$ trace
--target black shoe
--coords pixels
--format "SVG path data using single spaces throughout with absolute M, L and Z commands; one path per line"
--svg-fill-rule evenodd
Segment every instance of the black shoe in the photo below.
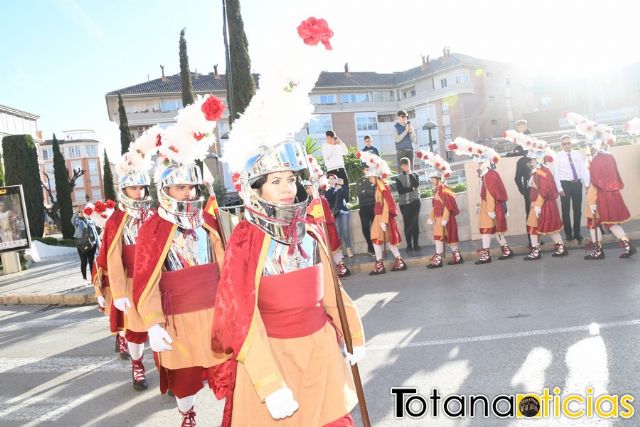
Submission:
M 567 234 L 565 240 L 568 241 L 572 241 L 574 240 L 574 236 L 569 234 Z
M 579 235 L 575 235 L 575 239 L 577 240 L 579 245 L 582 245 L 583 239 L 584 239 L 583 236 L 578 234 Z
M 421 247 L 417 245 L 415 245 L 413 250 L 416 251 L 420 251 L 421 249 Z
M 409 246 L 407 246 L 406 249 L 408 252 L 412 252 L 414 250 L 413 247 Z

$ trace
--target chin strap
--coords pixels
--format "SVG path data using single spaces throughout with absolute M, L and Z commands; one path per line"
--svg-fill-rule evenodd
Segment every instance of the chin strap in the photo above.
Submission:
M 271 217 L 259 212 L 248 206 L 245 206 L 245 210 L 249 211 L 253 215 L 262 219 L 276 224 L 283 227 L 286 239 L 292 242 L 289 246 L 288 255 L 291 256 L 297 246 L 300 253 L 306 260 L 310 257 L 308 255 L 304 250 L 299 239 L 297 231 L 297 223 L 308 224 L 309 222 L 306 218 L 306 211 L 302 211 L 301 215 L 296 215 L 290 220 L 285 220 Z

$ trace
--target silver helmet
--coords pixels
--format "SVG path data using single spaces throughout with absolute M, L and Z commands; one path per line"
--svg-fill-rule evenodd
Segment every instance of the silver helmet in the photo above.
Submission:
M 297 173 L 308 169 L 307 156 L 302 145 L 295 141 L 289 140 L 277 144 L 272 147 L 264 147 L 261 152 L 252 156 L 248 159 L 242 172 L 239 177 L 240 185 L 240 192 L 245 204 L 245 215 L 246 219 L 261 228 L 279 242 L 287 244 L 291 244 L 304 236 L 305 232 L 304 222 L 308 200 L 307 194 L 300 180 L 297 181 L 297 194 L 293 204 L 284 204 L 268 201 L 261 197 L 258 191 L 261 179 L 265 179 L 269 173 L 290 171 Z
M 119 177 L 119 198 L 120 208 L 125 211 L 134 218 L 139 219 L 143 219 L 147 216 L 148 212 L 152 207 L 153 202 L 150 196 L 149 188 L 150 184 L 150 176 L 145 172 L 132 172 Z M 140 199 L 133 199 L 127 196 L 125 188 L 139 186 L 144 187 L 145 193 L 144 197 Z
M 203 183 L 202 175 L 199 167 L 195 164 L 189 164 L 185 165 L 179 164 L 171 163 L 167 166 L 164 166 L 157 178 L 158 190 L 159 215 L 185 229 L 195 229 L 202 225 L 203 220 L 202 213 L 204 198 L 201 191 L 201 186 Z M 196 185 L 196 200 L 180 201 L 170 196 L 167 191 L 167 187 L 176 186 L 179 185 Z

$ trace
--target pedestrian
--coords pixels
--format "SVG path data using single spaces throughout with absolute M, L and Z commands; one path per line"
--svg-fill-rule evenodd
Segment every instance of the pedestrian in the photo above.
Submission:
M 589 173 L 586 167 L 585 159 L 581 152 L 572 149 L 573 147 L 572 140 L 569 135 L 561 135 L 560 140 L 562 151 L 556 154 L 554 162 L 554 175 L 557 187 L 561 200 L 562 217 L 566 241 L 578 240 L 581 245 L 583 238 L 580 231 L 581 225 L 583 184 L 585 188 L 589 186 Z M 570 212 L 571 208 L 573 211 L 573 224 Z
M 390 186 L 385 181 L 390 175 L 390 170 L 386 161 L 372 153 L 360 152 L 359 155 L 361 160 L 367 164 L 368 168 L 366 173 L 370 181 L 376 188 L 374 199 L 375 200 L 374 211 L 374 219 L 371 228 L 371 240 L 373 245 L 376 258 L 376 262 L 373 270 L 368 274 L 373 275 L 385 274 L 386 270 L 383 261 L 383 246 L 386 242 L 394 257 L 394 262 L 391 271 L 393 272 L 407 270 L 407 266 L 401 257 L 398 246 L 401 241 L 401 237 L 397 225 L 396 219 L 397 213 L 395 201 L 392 195 Z
M 87 267 L 93 265 L 95 255 L 97 248 L 99 237 L 96 227 L 93 221 L 85 217 L 84 207 L 80 207 L 72 214 L 71 223 L 75 226 L 74 237 L 78 254 L 80 258 L 81 264 L 80 268 L 85 286 L 90 286 L 91 282 L 87 278 Z
M 325 193 L 325 196 L 330 206 L 337 225 L 338 235 L 348 258 L 353 257 L 353 252 L 351 246 L 350 219 L 350 214 L 346 200 L 346 191 L 344 181 L 333 173 L 328 173 L 328 181 L 329 185 Z
M 432 168 L 430 179 L 434 192 L 432 202 L 432 209 L 429 215 L 428 224 L 433 225 L 433 239 L 435 243 L 435 252 L 426 268 L 432 269 L 442 267 L 445 256 L 445 244 L 448 244 L 452 251 L 452 260 L 448 262 L 448 265 L 453 265 L 462 264 L 464 261 L 458 247 L 459 238 L 456 217 L 459 213 L 454 191 L 445 184 L 444 179 L 448 178 L 451 174 L 451 169 L 449 164 L 440 156 L 431 152 L 427 152 L 417 151 L 416 156 Z
M 527 222 L 527 232 L 530 237 L 532 246 L 528 255 L 524 257 L 524 261 L 535 261 L 541 258 L 539 242 L 539 235 L 550 235 L 555 245 L 552 257 L 563 257 L 569 254 L 559 232 L 563 226 L 556 200 L 559 195 L 553 174 L 546 164 L 553 161 L 553 154 L 543 141 L 533 140 L 534 148 L 528 151 L 534 153 L 535 158 L 530 159 L 529 165 L 531 172 L 529 180 L 531 207 Z
M 366 164 L 362 162 L 364 175 L 356 182 L 356 189 L 359 205 L 359 214 L 361 225 L 361 229 L 366 242 L 367 242 L 367 251 L 371 256 L 375 256 L 373 245 L 371 239 L 371 227 L 375 215 L 374 213 L 375 197 L 376 188 L 367 175 L 368 168 Z
M 407 242 L 407 251 L 418 251 L 421 249 L 419 245 L 419 215 L 421 204 L 419 190 L 419 179 L 417 174 L 411 170 L 411 162 L 409 158 L 403 157 L 400 161 L 401 170 L 395 178 L 398 195 L 398 204 L 403 217 L 405 238 Z
M 322 155 L 325 164 L 327 177 L 330 175 L 335 175 L 343 180 L 343 183 L 345 191 L 345 199 L 349 201 L 349 180 L 345 166 L 344 158 L 348 153 L 348 149 L 346 145 L 332 130 L 327 130 L 326 135 L 325 142 L 322 146 Z
M 228 356 L 214 354 L 210 347 L 211 329 L 213 323 L 215 298 L 224 254 L 219 225 L 209 209 L 203 209 L 202 187 L 203 183 L 200 167 L 195 163 L 198 158 L 202 159 L 213 142 L 213 131 L 224 107 L 219 99 L 211 95 L 196 101 L 179 112 L 176 124 L 164 130 L 160 136 L 159 156 L 161 160 L 156 169 L 156 185 L 158 189 L 158 205 L 157 214 L 146 220 L 138 232 L 134 272 L 134 302 L 147 328 L 151 348 L 155 353 L 160 379 L 160 389 L 163 394 L 170 390 L 175 396 L 183 426 L 195 426 L 195 395 L 207 383 L 218 399 L 225 397 L 224 385 L 219 379 L 228 377 L 232 364 L 226 363 Z
M 133 283 L 135 259 L 139 229 L 150 216 L 153 203 L 149 190 L 151 182 L 148 171 L 151 164 L 139 153 L 154 152 L 158 134 L 157 128 L 152 128 L 134 142 L 116 165 L 116 171 L 118 178 L 118 205 L 105 224 L 103 235 L 103 248 L 98 259 L 98 265 L 107 274 L 114 307 L 124 315 L 125 335 L 126 342 L 131 361 L 131 371 L 134 390 L 140 391 L 148 389 L 145 367 L 143 363 L 144 345 L 148 338 L 147 329 L 140 314 L 133 305 Z
M 473 156 L 477 166 L 477 172 L 481 182 L 480 191 L 480 204 L 477 209 L 479 229 L 482 240 L 482 248 L 479 252 L 479 259 L 475 261 L 476 265 L 491 263 L 490 249 L 492 237 L 496 238 L 501 247 L 501 254 L 499 260 L 509 259 L 513 256 L 513 252 L 509 246 L 504 235 L 507 231 L 507 192 L 500 176 L 496 169 L 496 165 L 500 158 L 497 152 L 489 147 L 458 137 L 449 146 L 450 150 L 454 150 L 459 155 Z
M 335 220 L 329 203 L 324 195 L 318 193 L 318 197 L 322 208 L 322 212 L 328 235 L 326 239 L 328 247 L 331 251 L 333 259 L 336 265 L 338 278 L 343 278 L 348 276 L 352 273 L 343 261 L 343 256 L 342 249 Z M 302 184 L 305 188 L 309 197 L 313 198 L 313 184 L 309 181 L 302 181 Z M 309 220 L 314 220 L 311 204 L 307 210 L 307 216 Z
M 519 119 L 515 124 L 516 126 L 516 130 L 520 133 L 526 135 L 531 135 L 532 133 L 530 129 L 528 128 L 528 124 L 527 120 L 523 119 Z
M 378 149 L 374 146 L 373 145 L 373 141 L 370 135 L 365 135 L 363 140 L 364 142 L 364 146 L 362 149 L 363 152 L 371 152 L 376 155 L 380 156 Z
M 414 154 L 414 145 L 417 139 L 415 132 L 408 118 L 406 111 L 401 110 L 397 112 L 397 120 L 394 127 L 395 134 L 394 141 L 396 145 L 397 157 L 397 166 L 400 170 L 400 159 L 407 157 L 413 162 Z
M 526 136 L 521 132 L 514 130 L 506 131 L 506 138 L 512 142 L 517 144 L 518 149 L 514 149 L 513 153 L 522 156 L 517 160 L 514 180 L 519 191 L 523 198 L 525 211 L 525 224 L 529 216 L 531 203 L 530 196 L 529 179 L 531 175 L 531 170 L 529 166 L 531 159 L 535 158 L 534 153 L 529 153 L 529 150 L 525 149 L 524 147 L 529 145 L 531 138 Z M 530 250 L 532 247 L 530 236 L 527 233 L 527 235 Z M 522 123 L 520 125 L 520 129 L 524 129 Z

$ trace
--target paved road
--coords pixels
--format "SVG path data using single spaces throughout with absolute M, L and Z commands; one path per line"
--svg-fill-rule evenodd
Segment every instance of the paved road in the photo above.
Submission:
M 589 263 L 581 259 L 582 252 L 574 251 L 568 259 L 556 260 L 547 255 L 540 263 L 526 263 L 518 259 L 481 266 L 469 264 L 432 271 L 422 268 L 372 278 L 362 273 L 348 279 L 344 284 L 361 310 L 368 339 L 368 355 L 361 365 L 372 420 L 376 426 L 516 426 L 533 424 L 529 421 L 489 419 L 450 419 L 445 417 L 395 420 L 391 386 L 413 386 L 426 396 L 436 387 L 443 397 L 452 394 L 486 394 L 490 397 L 559 386 L 566 392 L 583 391 L 590 385 L 596 390 L 592 394 L 640 394 L 640 343 L 640 260 L 618 260 L 617 249 L 609 249 L 606 261 Z M 157 395 L 157 373 L 151 368 L 148 376 L 153 390 L 140 393 L 131 389 L 127 362 L 120 361 L 113 351 L 113 339 L 107 336 L 107 323 L 93 307 L 64 308 L 27 306 L 0 306 L 0 425 L 23 425 L 174 426 L 180 424 L 173 399 Z M 197 400 L 198 421 L 203 425 L 216 425 L 222 406 L 204 389 Z M 640 415 L 630 420 L 541 420 L 534 425 L 640 425 Z M 154 365 L 146 353 L 147 367 Z

